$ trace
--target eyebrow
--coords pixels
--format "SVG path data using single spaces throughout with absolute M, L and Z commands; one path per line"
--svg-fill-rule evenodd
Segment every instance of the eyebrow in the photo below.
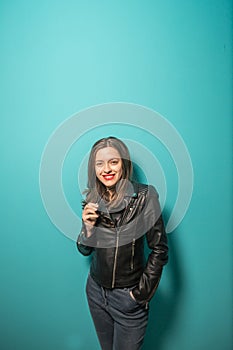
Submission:
M 117 160 L 120 160 L 122 158 L 116 157 L 112 158 L 107 161 Z M 101 162 L 105 160 L 100 159 L 99 161 L 98 159 L 94 162 Z

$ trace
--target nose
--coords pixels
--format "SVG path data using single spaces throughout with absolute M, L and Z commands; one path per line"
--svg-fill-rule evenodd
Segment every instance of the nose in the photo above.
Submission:
M 111 171 L 111 169 L 108 162 L 107 161 L 104 165 L 104 167 L 103 171 L 106 173 L 110 173 Z

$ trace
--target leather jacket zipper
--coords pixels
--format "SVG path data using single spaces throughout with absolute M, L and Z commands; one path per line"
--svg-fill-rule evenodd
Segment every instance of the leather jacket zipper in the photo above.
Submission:
M 131 260 L 131 264 L 130 267 L 131 265 L 131 270 L 133 270 L 134 266 L 134 260 L 135 246 L 135 237 L 132 242 L 132 249 Z
M 112 280 L 112 288 L 114 288 L 115 282 L 116 267 L 117 263 L 118 248 L 119 244 L 119 235 L 118 231 L 116 227 L 116 221 L 114 224 L 114 228 L 116 232 L 117 236 L 116 243 L 116 247 L 115 252 L 113 265 Z M 112 222 L 112 220 L 111 216 L 108 209 L 108 208 L 106 208 L 108 216 Z
M 112 288 L 114 288 L 115 282 L 116 267 L 117 263 L 118 248 L 119 244 L 119 236 L 117 232 L 116 251 L 115 249 L 114 263 L 113 268 L 112 283 Z
M 121 228 L 121 226 L 124 222 L 127 216 L 129 211 L 130 206 L 129 204 L 125 211 L 122 218 L 121 219 L 119 223 L 119 231 L 115 225 L 115 227 L 116 235 L 117 233 L 116 247 L 114 259 L 113 271 L 112 278 L 112 288 L 114 288 L 115 284 L 115 277 L 116 273 L 117 259 L 119 244 L 119 235 Z

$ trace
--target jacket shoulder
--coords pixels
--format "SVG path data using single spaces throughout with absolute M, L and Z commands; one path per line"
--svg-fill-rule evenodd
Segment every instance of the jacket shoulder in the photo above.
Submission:
M 151 195 L 156 195 L 154 196 L 158 197 L 158 193 L 154 186 L 152 185 L 145 184 L 141 183 L 134 183 L 134 191 L 139 195 L 146 195 L 148 193 Z
M 146 194 L 148 190 L 149 186 L 150 185 L 139 183 L 135 183 L 134 186 L 135 192 L 138 194 Z

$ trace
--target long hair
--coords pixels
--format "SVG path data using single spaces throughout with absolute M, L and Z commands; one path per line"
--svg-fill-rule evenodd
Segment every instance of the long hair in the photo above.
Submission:
M 110 207 L 117 207 L 119 203 L 123 200 L 128 183 L 131 179 L 132 173 L 132 163 L 130 157 L 129 151 L 126 145 L 119 139 L 115 137 L 111 136 L 110 137 L 99 139 L 93 146 L 90 153 L 88 164 L 88 180 L 86 192 L 86 202 L 98 202 L 102 198 L 108 202 L 109 200 L 109 194 L 108 190 L 102 182 L 96 177 L 95 166 L 95 161 L 96 155 L 99 150 L 107 147 L 111 147 L 117 150 L 121 158 L 122 164 L 122 174 L 121 178 L 117 184 L 117 192 L 115 187 L 113 188 L 114 194 L 110 203 L 109 204 Z

